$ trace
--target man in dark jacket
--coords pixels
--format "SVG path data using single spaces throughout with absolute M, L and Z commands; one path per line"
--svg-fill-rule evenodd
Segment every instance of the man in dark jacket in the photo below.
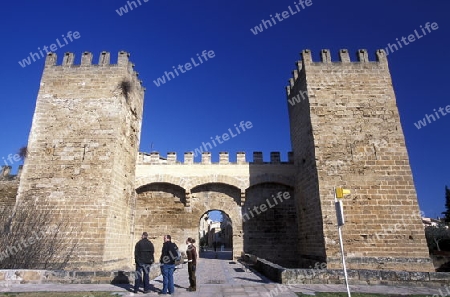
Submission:
M 149 274 L 151 265 L 154 261 L 154 247 L 151 241 L 148 240 L 148 232 L 143 232 L 141 240 L 136 243 L 135 249 L 135 253 L 136 273 L 135 278 L 134 293 L 138 293 L 139 288 L 142 282 L 143 277 L 144 289 L 144 293 L 148 293 L 150 291 Z
M 161 266 L 161 270 L 163 277 L 163 288 L 160 294 L 174 294 L 174 283 L 173 276 L 175 268 L 175 260 L 178 255 L 178 248 L 176 244 L 171 241 L 171 235 L 165 235 L 160 260 Z

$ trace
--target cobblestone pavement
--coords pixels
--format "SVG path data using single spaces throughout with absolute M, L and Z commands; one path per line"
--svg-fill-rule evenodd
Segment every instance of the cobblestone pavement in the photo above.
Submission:
M 314 292 L 346 292 L 345 285 L 283 285 L 272 282 L 263 276 L 244 267 L 238 262 L 231 260 L 231 252 L 217 252 L 217 259 L 215 252 L 205 252 L 203 258 L 199 258 L 197 266 L 197 292 L 191 292 L 185 291 L 189 286 L 187 265 L 182 265 L 174 272 L 175 290 L 174 296 L 230 297 L 238 297 L 243 296 L 254 297 L 258 296 L 267 297 L 277 296 L 284 297 L 295 297 L 297 292 L 314 295 Z M 162 277 L 160 276 L 151 281 L 154 290 L 146 294 L 141 293 L 133 294 L 131 285 L 87 284 L 66 285 L 44 284 L 40 285 L 32 284 L 16 284 L 0 288 L 0 292 L 23 292 L 56 291 L 62 292 L 77 291 L 107 291 L 116 292 L 123 296 L 157 296 L 162 288 Z M 352 292 L 359 292 L 393 294 L 399 295 L 426 294 L 431 295 L 440 293 L 438 289 L 421 287 L 382 286 L 378 285 L 355 285 L 350 287 Z M 89 297 L 89 292 L 84 296 Z

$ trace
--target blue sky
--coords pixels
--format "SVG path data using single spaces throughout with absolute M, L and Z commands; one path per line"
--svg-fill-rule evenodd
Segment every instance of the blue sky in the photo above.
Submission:
M 209 218 L 213 221 L 222 221 L 223 217 L 223 215 L 222 211 L 213 210 L 213 211 L 208 212 L 208 214 Z
M 436 22 L 439 28 L 389 55 L 389 64 L 421 209 L 429 216 L 438 216 L 444 209 L 444 186 L 450 184 L 449 130 L 450 115 L 441 118 L 418 130 L 414 124 L 436 109 L 450 105 L 450 97 L 447 90 L 449 74 L 450 1 L 442 0 L 419 1 L 413 0 L 348 1 L 313 0 L 310 6 L 256 35 L 250 30 L 272 15 L 286 11 L 290 5 L 295 11 L 294 0 L 278 0 L 214 1 L 196 0 L 184 1 L 140 0 L 141 5 L 120 16 L 116 11 L 128 3 L 122 0 L 64 2 L 55 0 L 43 1 L 24 0 L 3 2 L 0 32 L 1 78 L 0 99 L 2 103 L 0 160 L 2 164 L 9 154 L 14 154 L 27 142 L 44 60 L 39 59 L 24 68 L 17 63 L 45 45 L 50 46 L 58 37 L 64 46 L 56 50 L 59 64 L 64 51 L 75 52 L 77 64 L 83 51 L 93 52 L 95 64 L 102 50 L 111 51 L 112 61 L 116 62 L 118 50 L 128 51 L 147 89 L 140 151 L 157 150 L 164 156 L 169 151 L 177 152 L 181 161 L 184 151 L 191 151 L 215 135 L 222 134 L 242 121 L 251 121 L 252 128 L 211 150 L 213 161 L 217 161 L 219 151 L 229 151 L 232 161 L 237 151 L 245 151 L 250 159 L 253 151 L 262 151 L 267 162 L 271 151 L 280 151 L 284 161 L 290 148 L 289 130 L 285 86 L 301 50 L 311 49 L 315 60 L 319 60 L 319 50 L 326 48 L 331 50 L 333 59 L 337 60 L 338 49 L 348 48 L 354 59 L 356 50 L 366 48 L 372 61 L 376 50 L 413 33 L 428 22 Z M 189 62 L 204 50 L 214 52 L 214 57 L 158 87 L 152 82 L 174 66 Z M 79 38 L 65 44 L 62 37 L 70 31 L 79 31 Z M 21 162 L 13 162 L 14 172 Z

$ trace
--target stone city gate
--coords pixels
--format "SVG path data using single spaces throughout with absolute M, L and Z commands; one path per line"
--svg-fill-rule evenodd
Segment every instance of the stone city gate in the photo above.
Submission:
M 340 255 L 333 200 L 333 188 L 339 184 L 352 189 L 351 199 L 345 204 L 346 222 L 344 240 L 351 253 L 347 257 L 350 269 L 382 269 L 420 271 L 433 271 L 419 214 L 418 203 L 386 55 L 383 50 L 376 51 L 376 61 L 370 61 L 366 50 L 358 50 L 357 61 L 350 60 L 349 51 L 339 50 L 339 61 L 333 61 L 329 50 L 321 50 L 321 61 L 313 61 L 311 51 L 303 50 L 286 88 L 289 119 L 292 151 L 287 162 L 281 162 L 279 153 L 271 153 L 270 162 L 263 162 L 262 153 L 254 153 L 252 162 L 246 162 L 245 153 L 237 153 L 236 161 L 230 162 L 227 152 L 219 154 L 219 163 L 212 163 L 210 153 L 203 153 L 201 163 L 195 163 L 192 153 L 186 153 L 181 163 L 173 152 L 162 159 L 158 153 L 144 154 L 139 151 L 145 89 L 126 52 L 119 52 L 116 64 L 111 64 L 109 52 L 101 52 L 97 65 L 92 63 L 93 55 L 87 51 L 81 55 L 81 65 L 74 65 L 74 53 L 66 53 L 58 66 L 56 53 L 49 53 L 46 59 L 28 143 L 28 156 L 23 168 L 15 208 L 20 209 L 32 208 L 46 211 L 78 228 L 79 244 L 69 264 L 80 270 L 108 270 L 131 266 L 133 246 L 143 229 L 151 233 L 158 249 L 162 242 L 156 237 L 171 233 L 180 244 L 189 236 L 196 236 L 199 216 L 211 209 L 220 209 L 229 215 L 233 223 L 234 258 L 244 251 L 286 267 L 307 267 L 319 262 L 326 263 L 328 268 L 340 267 Z M 272 194 L 289 192 L 291 198 L 270 208 Z M 411 222 L 391 233 L 390 227 L 411 218 Z M 298 264 L 291 258 L 299 258 Z
M 185 154 L 183 163 L 176 161 L 176 155 L 169 153 L 170 159 L 161 158 L 158 153 L 146 154 L 141 153 L 136 169 L 136 192 L 134 233 L 136 241 L 143 231 L 147 231 L 155 244 L 156 255 L 161 251 L 163 234 L 170 234 L 175 242 L 183 248 L 187 237 L 194 237 L 199 244 L 199 219 L 210 210 L 218 210 L 224 212 L 232 223 L 233 258 L 239 257 L 242 251 L 257 253 L 278 263 L 283 262 L 282 253 L 288 249 L 296 250 L 297 238 L 297 225 L 294 199 L 286 200 L 276 205 L 271 196 L 281 192 L 290 192 L 293 197 L 292 180 L 288 177 L 293 165 L 287 162 L 254 164 L 259 174 L 250 178 L 250 163 L 245 162 L 245 154 L 239 152 L 240 163 L 230 163 L 227 157 L 229 153 L 221 153 L 221 162 L 211 165 L 209 153 L 205 153 L 201 163 L 194 163 L 190 153 Z M 266 204 L 265 210 L 256 212 L 253 208 Z M 285 227 L 291 219 L 290 229 Z M 195 175 L 191 174 L 193 165 L 195 169 Z M 221 174 L 217 174 L 219 165 Z M 256 159 L 261 155 L 256 153 Z M 275 152 L 273 156 L 280 156 Z

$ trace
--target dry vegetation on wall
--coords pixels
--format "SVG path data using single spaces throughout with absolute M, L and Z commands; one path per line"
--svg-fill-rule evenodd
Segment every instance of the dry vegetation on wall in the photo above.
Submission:
M 75 235 L 78 230 L 62 218 L 56 219 L 50 210 L 37 210 L 35 206 L 27 205 L 23 205 L 15 211 L 10 208 L 0 208 L 0 269 L 64 269 L 67 265 L 78 245 L 78 239 Z

